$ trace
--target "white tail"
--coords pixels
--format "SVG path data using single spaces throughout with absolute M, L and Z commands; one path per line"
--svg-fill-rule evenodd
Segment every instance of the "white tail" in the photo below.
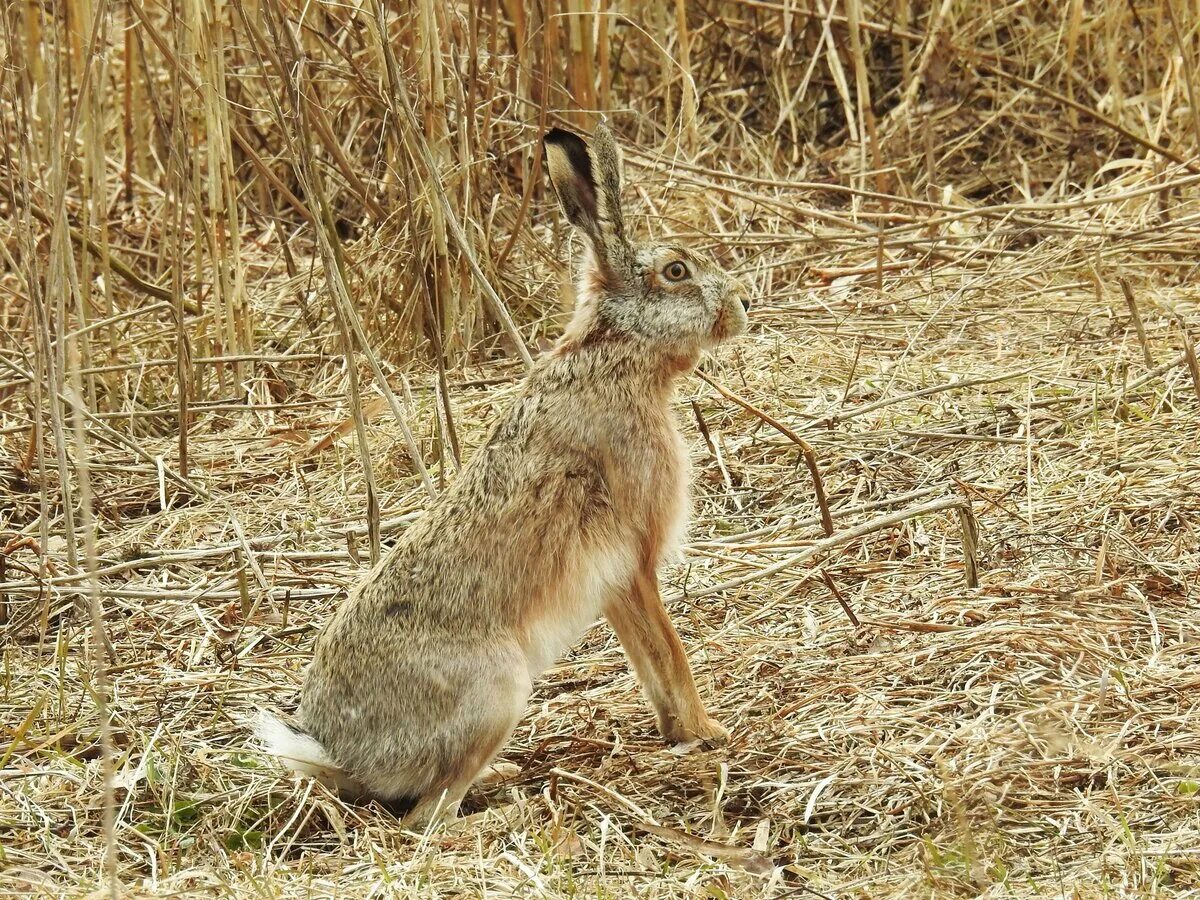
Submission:
M 254 728 L 256 736 L 266 751 L 278 757 L 291 769 L 299 774 L 312 777 L 344 794 L 356 795 L 363 793 L 362 785 L 333 761 L 323 746 L 315 738 L 294 729 L 272 714 L 263 711 L 259 716 Z

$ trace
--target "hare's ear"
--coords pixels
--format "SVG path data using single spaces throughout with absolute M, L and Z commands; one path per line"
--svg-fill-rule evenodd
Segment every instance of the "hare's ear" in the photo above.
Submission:
M 621 151 L 613 134 L 606 124 L 602 123 L 597 126 L 591 146 L 595 174 L 599 190 L 601 221 L 606 231 L 606 239 L 610 241 L 626 242 L 621 204 L 622 164 Z
M 612 268 L 620 268 L 628 250 L 620 204 L 621 172 L 620 152 L 611 132 L 602 124 L 597 130 L 590 148 L 578 135 L 561 129 L 552 129 L 544 139 L 549 176 L 563 210 L 569 221 L 587 236 L 598 259 Z

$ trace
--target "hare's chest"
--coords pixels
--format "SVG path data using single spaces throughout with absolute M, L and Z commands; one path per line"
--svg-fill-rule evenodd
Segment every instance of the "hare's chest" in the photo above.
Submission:
M 655 522 L 658 526 L 658 545 L 656 555 L 656 562 L 675 560 L 680 554 L 682 546 L 685 541 L 690 517 L 690 464 L 682 440 L 675 434 L 677 447 L 668 464 L 664 465 L 662 473 L 664 489 L 661 494 Z
M 530 676 L 536 678 L 580 638 L 584 631 L 600 617 L 606 604 L 630 589 L 637 564 L 637 555 L 634 547 L 618 540 L 592 543 L 584 547 L 568 564 L 561 581 L 543 595 L 525 617 L 523 646 L 526 654 Z
M 649 429 L 625 447 L 619 478 L 623 483 L 621 492 L 625 499 L 625 521 L 634 526 L 652 558 L 658 562 L 675 555 L 685 536 L 690 510 L 689 484 L 690 480 L 690 465 L 685 445 L 673 423 L 663 423 L 662 427 Z

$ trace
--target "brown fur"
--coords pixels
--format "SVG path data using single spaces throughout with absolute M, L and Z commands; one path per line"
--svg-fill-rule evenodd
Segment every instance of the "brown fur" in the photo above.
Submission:
M 412 804 L 410 823 L 453 815 L 465 791 L 513 732 L 536 678 L 602 613 L 612 622 L 654 708 L 664 737 L 671 741 L 723 741 L 728 735 L 706 712 L 692 680 L 686 654 L 660 600 L 655 569 L 681 538 L 687 515 L 688 458 L 669 406 L 674 380 L 694 365 L 701 351 L 745 326 L 741 287 L 709 262 L 678 248 L 634 246 L 626 241 L 619 203 L 619 152 L 606 130 L 590 150 L 575 136 L 547 138 L 549 169 L 565 210 L 589 240 L 576 316 L 557 345 L 537 362 L 514 404 L 457 479 L 329 618 L 317 641 L 300 706 L 301 732 L 269 720 L 264 733 L 274 750 L 297 768 L 353 794 Z M 679 284 L 646 275 L 677 259 L 687 261 L 693 275 Z

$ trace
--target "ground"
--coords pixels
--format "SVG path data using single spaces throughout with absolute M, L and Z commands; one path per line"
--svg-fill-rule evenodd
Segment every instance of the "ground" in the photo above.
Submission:
M 176 437 L 148 429 L 135 446 L 93 438 L 90 478 L 100 525 L 98 577 L 111 656 L 117 869 L 128 895 L 322 897 L 1154 896 L 1200 891 L 1200 540 L 1200 390 L 1179 323 L 1197 317 L 1195 230 L 1182 207 L 1164 219 L 1157 198 L 1111 186 L 1105 200 L 1060 210 L 1028 204 L 963 218 L 953 207 L 921 209 L 889 238 L 899 244 L 877 291 L 873 241 L 846 251 L 776 233 L 742 260 L 756 293 L 749 334 L 702 364 L 709 376 L 813 445 L 836 536 L 826 541 L 811 477 L 794 439 L 693 376 L 682 378 L 676 405 L 695 467 L 695 514 L 685 558 L 662 575 L 703 695 L 734 735 L 728 748 L 680 753 L 663 745 L 613 632 L 601 621 L 543 678 L 502 758 L 515 775 L 470 793 L 461 823 L 413 835 L 377 806 L 350 806 L 256 753 L 244 724 L 262 707 L 292 709 L 317 628 L 369 564 L 364 485 L 340 357 L 297 343 L 226 373 L 235 402 L 197 410 L 186 486 L 173 480 Z M 7 620 L 0 718 L 14 729 L 0 748 L 1 885 L 25 896 L 83 895 L 100 881 L 104 854 L 102 754 L 86 605 L 65 565 L 65 540 L 52 537 L 45 556 L 59 568 L 39 574 L 36 542 L 8 548 L 2 593 Z M 369 399 L 368 429 L 386 549 L 428 502 L 385 404 Z M 448 401 L 466 455 L 520 382 L 521 364 L 510 356 L 451 372 Z M 388 379 L 403 399 L 437 480 L 454 476 L 433 419 L 435 372 L 416 364 Z M 18 522 L 38 506 L 37 477 L 18 461 L 29 435 L 9 428 L 5 498 Z M 762 260 L 807 256 L 782 285 Z M 1140 339 L 1121 279 L 1144 325 Z

